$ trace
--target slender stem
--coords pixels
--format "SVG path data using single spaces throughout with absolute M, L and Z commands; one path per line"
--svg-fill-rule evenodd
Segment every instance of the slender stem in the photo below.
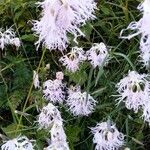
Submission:
M 91 67 L 89 75 L 88 80 L 86 91 L 87 93 L 86 98 L 86 102 L 88 99 L 88 95 L 90 90 L 92 77 L 94 69 L 92 68 Z
M 87 87 L 86 91 L 87 89 L 87 93 L 89 93 L 90 88 L 91 84 L 90 86 L 91 82 L 94 69 L 92 68 L 91 67 L 88 79 Z
M 19 130 L 20 125 L 22 121 L 23 113 L 25 112 L 27 104 L 29 99 L 34 85 L 33 82 L 32 83 L 29 90 L 25 103 L 23 108 L 22 113 L 19 119 L 19 122 L 17 126 L 15 134 L 16 133 L 17 135 L 17 131 Z M 46 47 L 43 51 L 39 64 L 37 68 L 37 71 L 35 72 L 39 73 L 40 67 L 42 63 L 44 57 L 45 55 L 46 49 Z

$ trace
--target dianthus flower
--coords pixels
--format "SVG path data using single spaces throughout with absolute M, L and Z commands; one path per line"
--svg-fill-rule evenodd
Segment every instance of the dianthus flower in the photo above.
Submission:
M 119 100 L 119 104 L 121 101 L 125 102 L 125 106 L 129 109 L 133 109 L 136 113 L 138 112 L 139 108 L 141 108 L 148 102 L 150 94 L 150 86 L 149 81 L 145 78 L 147 78 L 147 75 L 145 74 L 139 74 L 136 72 L 134 71 L 130 71 L 127 76 L 120 80 L 121 81 L 117 84 L 118 92 L 120 95 L 118 99 L 116 100 Z
M 74 116 L 87 116 L 93 112 L 95 110 L 96 102 L 92 96 L 86 92 L 83 92 L 82 94 L 81 90 L 77 89 L 79 90 L 73 90 L 69 89 L 69 93 L 68 98 L 66 101 L 67 106 L 68 106 L 70 111 L 72 112 Z
M 43 91 L 45 99 L 54 103 L 59 102 L 57 103 L 62 103 L 64 101 L 65 97 L 65 86 L 62 82 L 63 78 L 63 73 L 58 72 L 57 74 L 56 72 L 56 79 L 54 80 L 46 80 L 48 81 L 44 82 L 43 87 L 44 88 Z
M 74 37 L 74 41 L 77 42 L 76 40 L 78 36 L 84 36 L 84 35 L 79 28 L 81 25 L 85 24 L 86 21 L 91 19 L 95 19 L 95 17 L 93 14 L 96 8 L 96 3 L 92 0 L 73 0 L 75 1 L 69 0 L 44 0 L 43 2 L 39 2 L 38 5 L 42 8 L 42 12 L 41 16 L 40 21 L 34 21 L 33 26 L 34 24 L 33 29 L 38 36 L 39 36 L 39 40 L 35 43 L 38 45 L 37 48 L 39 47 L 40 43 L 42 42 L 44 46 L 46 46 L 49 50 L 56 49 L 62 50 L 66 49 L 68 42 L 67 33 L 71 33 Z
M 101 42 L 102 43 L 94 43 L 91 49 L 87 51 L 87 57 L 90 62 L 95 69 L 97 66 L 101 66 L 105 65 L 108 61 L 108 55 L 109 57 L 108 51 L 109 51 L 105 44 Z
M 6 143 L 1 146 L 1 150 L 34 150 L 32 143 L 26 136 L 20 136 L 16 138 L 8 141 Z
M 130 39 L 140 34 L 141 35 L 140 46 L 140 51 L 141 55 L 140 55 L 143 60 L 145 66 L 148 67 L 149 65 L 149 61 L 146 60 L 149 59 L 149 55 L 150 49 L 149 51 L 150 45 L 150 20 L 149 22 L 150 14 L 150 1 L 148 0 L 144 0 L 138 7 L 138 8 L 142 13 L 143 15 L 141 19 L 137 22 L 135 21 L 130 23 L 128 27 L 126 28 L 128 29 L 123 29 L 120 34 L 120 36 L 121 38 Z M 135 31 L 134 33 L 126 36 L 121 35 L 127 30 L 130 30 Z M 148 56 L 145 55 L 149 54 L 148 55 Z
M 118 130 L 115 125 L 116 124 L 110 124 L 107 122 L 101 122 L 103 123 L 99 123 L 95 126 L 97 127 L 91 128 L 92 133 L 94 134 L 93 143 L 96 144 L 95 150 L 118 150 L 122 145 L 123 147 L 124 141 L 124 135 L 118 131 Z
M 67 142 L 63 143 L 65 142 L 55 142 L 51 144 L 49 144 L 51 145 L 46 148 L 43 149 L 45 150 L 70 150 Z
M 61 115 L 58 109 L 53 104 L 49 103 L 47 106 L 43 107 L 40 114 L 39 114 L 37 122 L 38 122 L 39 126 L 39 128 L 49 129 L 50 128 L 55 124 L 57 123 L 58 124 L 62 125 L 62 120 Z
M 62 62 L 62 65 L 67 67 L 66 68 L 66 69 L 71 72 L 77 72 L 75 71 L 79 70 L 80 63 L 81 63 L 86 60 L 86 55 L 85 57 L 84 52 L 82 48 L 74 47 L 73 47 L 71 51 L 72 52 L 70 52 L 62 57 L 60 58 L 60 62 Z
M 147 102 L 143 108 L 143 112 L 142 117 L 144 120 L 145 121 L 149 123 L 150 126 L 150 101 L 148 102 Z
M 44 149 L 47 150 L 56 150 L 54 149 L 59 150 L 69 150 L 69 146 L 68 145 L 66 136 L 65 132 L 63 128 L 63 125 L 59 123 L 55 122 L 52 127 L 50 131 L 51 138 L 50 141 L 50 145 L 46 148 Z
M 20 46 L 20 42 L 19 38 L 16 37 L 15 33 L 12 28 L 10 28 L 5 31 L 1 28 L 0 29 L 0 48 L 3 50 L 4 49 L 6 45 L 16 45 L 14 46 L 19 47 Z

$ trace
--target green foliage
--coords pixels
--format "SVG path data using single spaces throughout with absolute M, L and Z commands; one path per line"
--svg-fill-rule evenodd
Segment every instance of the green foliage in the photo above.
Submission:
M 140 118 L 141 114 L 134 114 L 133 112 L 126 109 L 123 104 L 117 108 L 114 95 L 117 95 L 115 87 L 116 83 L 130 70 L 144 71 L 137 62 L 138 53 L 137 51 L 139 46 L 137 37 L 129 41 L 119 39 L 119 32 L 124 28 L 133 20 L 137 20 L 139 16 L 139 12 L 135 9 L 138 4 L 138 0 L 132 1 L 134 0 L 99 0 L 98 5 L 99 9 L 96 14 L 98 18 L 94 21 L 88 23 L 82 29 L 86 36 L 78 39 L 79 45 L 83 47 L 87 50 L 93 43 L 100 42 L 104 42 L 108 45 L 113 47 L 111 53 L 112 58 L 106 67 L 93 70 L 90 70 L 91 66 L 87 64 L 83 64 L 78 72 L 72 74 L 68 72 L 61 67 L 58 60 L 62 54 L 58 52 L 51 52 L 47 51 L 41 64 L 39 65 L 42 49 L 36 52 L 34 44 L 36 38 L 31 30 L 32 26 L 31 20 L 38 18 L 40 12 L 36 7 L 37 0 L 0 0 L 0 21 L 1 27 L 8 27 L 12 26 L 17 31 L 17 35 L 21 38 L 23 44 L 18 51 L 12 47 L 6 47 L 6 55 L 0 61 L 0 132 L 10 138 L 13 138 L 20 134 L 25 134 L 30 138 L 36 139 L 37 143 L 37 149 L 41 150 L 46 144 L 46 139 L 49 135 L 45 131 L 41 130 L 37 131 L 37 127 L 35 123 L 33 124 L 38 114 L 37 107 L 41 108 L 45 103 L 42 97 L 42 92 L 38 91 L 33 88 L 32 79 L 33 70 L 39 68 L 40 79 L 42 82 L 48 79 L 53 79 L 57 70 L 61 70 L 65 72 L 65 81 L 69 84 L 80 84 L 83 90 L 87 90 L 98 102 L 95 112 L 89 117 L 78 118 L 71 116 L 62 106 L 61 108 L 65 126 L 65 130 L 68 138 L 68 141 L 72 150 L 90 150 L 94 149 L 94 145 L 92 143 L 92 137 L 89 128 L 95 126 L 97 122 L 106 121 L 109 117 L 115 122 L 120 131 L 122 131 L 126 136 L 126 145 L 130 147 L 133 150 L 143 150 L 149 149 L 150 141 L 149 129 L 147 124 Z M 44 68 L 47 63 L 50 63 L 50 70 L 45 72 Z M 23 115 L 20 113 L 15 113 L 15 109 L 21 112 L 24 110 Z M 70 46 L 74 46 L 73 41 Z M 22 120 L 19 121 L 21 115 Z M 71 42 L 71 35 L 70 37 L 69 36 Z

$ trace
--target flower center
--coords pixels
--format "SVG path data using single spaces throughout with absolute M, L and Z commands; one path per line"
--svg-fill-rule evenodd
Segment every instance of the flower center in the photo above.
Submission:
M 103 136 L 106 141 L 109 141 L 113 139 L 113 132 L 106 130 L 103 132 Z
M 135 83 L 129 86 L 129 90 L 133 91 L 134 93 L 142 91 L 144 91 L 144 87 L 145 87 L 144 83 L 140 82 L 141 83 L 136 82 Z
M 75 60 L 76 58 L 77 60 L 77 54 L 76 53 L 72 51 L 73 52 L 68 53 L 68 56 L 71 61 Z

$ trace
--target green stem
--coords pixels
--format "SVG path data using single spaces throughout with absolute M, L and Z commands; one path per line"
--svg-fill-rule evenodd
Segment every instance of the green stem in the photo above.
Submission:
M 19 119 L 19 122 L 17 126 L 15 134 L 16 132 L 16 135 L 20 127 L 22 121 L 23 113 L 25 112 L 27 104 L 29 99 L 34 85 L 33 82 L 32 83 L 29 90 L 25 103 L 23 108 L 22 113 Z M 45 55 L 46 49 L 46 47 L 43 51 L 39 64 L 36 71 L 38 72 L 36 73 L 39 73 L 40 67 L 42 63 L 44 57 Z

